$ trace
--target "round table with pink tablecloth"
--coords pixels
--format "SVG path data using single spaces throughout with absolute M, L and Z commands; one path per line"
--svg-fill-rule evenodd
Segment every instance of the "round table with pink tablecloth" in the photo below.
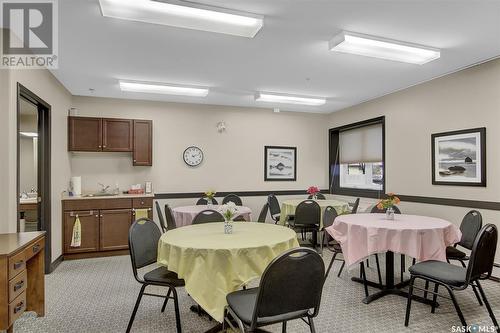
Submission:
M 403 281 L 395 286 L 394 281 L 394 251 L 414 258 L 418 261 L 435 260 L 446 261 L 446 247 L 457 243 L 461 238 L 461 232 L 457 226 L 443 219 L 432 217 L 401 214 L 395 214 L 394 220 L 388 220 L 385 214 L 351 214 L 338 216 L 331 226 L 325 229 L 334 239 L 340 243 L 346 265 L 351 266 L 376 253 L 386 253 L 386 285 L 370 284 L 383 290 L 364 299 L 364 303 L 368 303 L 382 296 L 389 294 L 407 295 L 399 289 L 407 285 L 407 281 Z
M 210 205 L 212 206 L 204 205 L 193 205 L 191 206 L 184 206 L 173 208 L 172 209 L 173 216 L 177 227 L 183 227 L 181 226 L 191 225 L 194 218 L 200 212 L 205 210 L 210 209 L 218 211 L 220 207 L 219 205 Z M 242 216 L 246 221 L 250 221 L 251 209 L 247 207 L 243 206 L 237 206 L 238 211 L 237 216 Z

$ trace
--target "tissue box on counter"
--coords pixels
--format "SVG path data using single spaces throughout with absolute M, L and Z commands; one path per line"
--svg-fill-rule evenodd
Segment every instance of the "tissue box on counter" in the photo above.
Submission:
M 131 185 L 131 187 L 128 191 L 128 194 L 144 194 L 144 188 L 143 190 L 141 184 L 133 184 L 135 185 Z

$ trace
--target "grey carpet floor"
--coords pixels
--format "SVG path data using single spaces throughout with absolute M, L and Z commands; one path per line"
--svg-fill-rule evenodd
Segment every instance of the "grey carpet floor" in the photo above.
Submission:
M 51 274 L 46 276 L 46 316 L 38 319 L 33 313 L 26 313 L 15 323 L 15 332 L 87 332 L 124 332 L 134 305 L 140 286 L 133 278 L 128 256 L 65 261 Z M 352 282 L 349 277 L 359 275 L 359 270 L 344 271 L 339 279 L 336 275 L 341 263 L 336 262 L 325 284 L 319 316 L 315 320 L 317 332 L 452 332 L 452 325 L 459 325 L 459 320 L 450 300 L 442 299 L 435 314 L 430 314 L 430 307 L 413 301 L 411 320 L 409 328 L 403 326 L 406 299 L 398 296 L 387 296 L 368 305 L 362 303 L 364 294 L 362 285 Z M 175 321 L 173 304 L 169 303 L 165 312 L 161 314 L 162 299 L 154 297 L 144 297 L 136 317 L 132 332 L 175 332 Z M 200 317 L 188 309 L 194 303 L 182 287 L 179 291 L 183 332 L 193 333 L 205 331 L 215 325 L 205 317 Z M 479 307 L 471 289 L 457 293 L 457 299 L 469 324 L 492 326 L 485 307 Z M 500 284 L 490 281 L 484 281 L 483 286 L 497 317 L 500 317 Z M 308 328 L 300 319 L 289 323 L 287 332 L 309 332 Z M 372 258 L 368 276 L 372 281 L 376 280 L 375 262 Z M 272 332 L 281 332 L 280 326 L 273 326 L 265 329 Z M 165 289 L 151 287 L 150 291 L 165 294 Z M 324 259 L 327 264 L 332 256 L 325 251 Z M 376 291 L 370 288 L 370 292 Z

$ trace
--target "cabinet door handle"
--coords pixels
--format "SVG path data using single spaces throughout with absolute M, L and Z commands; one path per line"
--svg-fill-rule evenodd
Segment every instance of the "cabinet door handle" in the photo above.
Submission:
M 22 300 L 21 302 L 17 304 L 13 311 L 14 313 L 15 314 L 20 311 L 21 311 L 24 305 L 24 303 Z
M 33 253 L 35 253 L 39 251 L 40 249 L 40 244 L 37 244 L 33 246 L 32 249 Z
M 101 146 L 104 148 L 106 148 L 106 145 Z
M 22 266 L 24 262 L 22 259 L 21 261 L 15 262 L 13 266 L 15 270 L 16 270 L 22 267 Z
M 23 287 L 24 283 L 24 280 L 22 280 L 20 281 L 14 285 L 14 292 L 15 292 Z

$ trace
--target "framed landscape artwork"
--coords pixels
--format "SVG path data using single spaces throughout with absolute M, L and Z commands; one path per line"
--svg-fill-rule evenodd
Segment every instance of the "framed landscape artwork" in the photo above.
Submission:
M 297 158 L 296 151 L 296 147 L 267 146 L 265 146 L 265 161 L 264 163 L 265 181 L 296 181 L 296 162 Z
M 477 186 L 486 186 L 486 128 L 479 128 L 449 132 L 432 134 L 432 184 L 438 185 Z

